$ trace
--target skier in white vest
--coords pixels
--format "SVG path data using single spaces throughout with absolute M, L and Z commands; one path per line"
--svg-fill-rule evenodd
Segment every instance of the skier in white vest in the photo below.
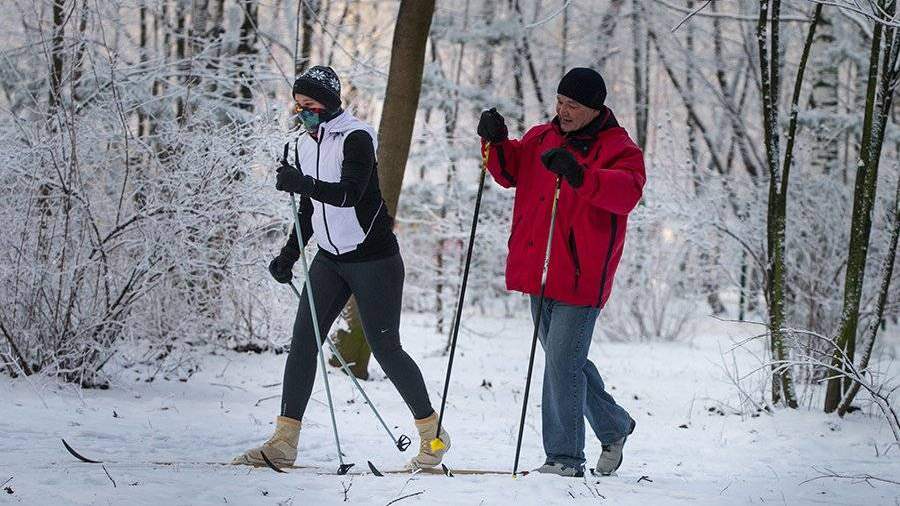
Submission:
M 407 465 L 410 469 L 437 466 L 450 445 L 449 435 L 442 428 L 440 436 L 445 448 L 433 451 L 430 444 L 437 428 L 438 418 L 430 402 L 420 369 L 401 346 L 399 332 L 404 266 L 392 228 L 393 222 L 380 192 L 375 157 L 377 136 L 373 128 L 341 108 L 340 79 L 330 67 L 314 66 L 297 78 L 293 86 L 293 94 L 303 127 L 293 144 L 299 160 L 299 168 L 284 163 L 278 169 L 276 189 L 301 197 L 298 218 L 302 237 L 298 238 L 294 227 L 287 243 L 269 265 L 270 274 L 281 284 L 292 280 L 292 267 L 309 239 L 314 237 L 319 248 L 309 270 L 319 328 L 326 334 L 351 295 L 355 296 L 366 338 L 374 356 L 413 414 L 421 440 L 419 452 Z M 261 451 L 276 465 L 287 466 L 295 464 L 301 422 L 313 388 L 317 364 L 317 347 L 307 292 L 304 288 L 293 328 L 293 336 L 284 374 L 281 409 L 273 436 L 260 446 L 248 450 L 234 459 L 234 464 L 265 465 Z

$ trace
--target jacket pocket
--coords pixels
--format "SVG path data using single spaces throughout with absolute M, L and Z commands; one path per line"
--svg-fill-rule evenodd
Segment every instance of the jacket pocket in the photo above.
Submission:
M 576 240 L 574 232 L 574 229 L 570 228 L 568 239 L 568 245 L 573 262 L 574 268 L 574 285 L 575 291 L 577 291 L 581 273 L 581 268 L 578 253 Z

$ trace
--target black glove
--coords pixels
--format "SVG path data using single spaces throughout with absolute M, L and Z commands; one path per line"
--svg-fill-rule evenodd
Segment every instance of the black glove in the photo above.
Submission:
M 309 176 L 301 174 L 299 170 L 283 161 L 277 170 L 276 181 L 276 189 L 282 191 L 301 195 L 308 196 L 312 193 L 315 187 L 315 179 Z
M 485 140 L 492 143 L 497 143 L 507 140 L 508 136 L 508 130 L 502 115 L 496 111 L 496 108 L 492 108 L 482 112 L 477 128 L 478 135 Z
M 550 171 L 566 179 L 573 188 L 578 188 L 582 185 L 583 181 L 584 168 L 580 165 L 571 153 L 564 148 L 554 148 L 544 152 L 541 156 L 541 160 L 544 166 Z
M 292 278 L 292 267 L 294 262 L 290 260 L 285 254 L 279 254 L 269 263 L 269 272 L 276 281 L 283 284 L 289 283 Z
M 297 163 L 297 167 L 291 165 L 287 160 L 289 145 L 286 143 L 284 147 L 284 157 L 280 160 L 280 164 L 276 169 L 276 190 L 307 196 L 311 195 L 315 187 L 315 179 L 309 176 L 303 175 L 299 170 L 299 157 L 295 145 L 295 159 Z

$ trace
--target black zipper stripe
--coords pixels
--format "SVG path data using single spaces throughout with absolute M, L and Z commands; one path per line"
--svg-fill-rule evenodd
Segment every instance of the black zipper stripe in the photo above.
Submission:
M 616 239 L 618 224 L 617 215 L 613 214 L 611 216 L 611 232 L 608 249 L 602 273 L 600 289 L 598 300 L 597 307 L 601 307 L 603 300 L 603 295 L 607 281 L 609 265 L 614 248 Z
M 575 237 L 574 233 L 574 229 L 570 228 L 569 239 L 569 246 L 573 259 L 575 270 L 574 286 L 576 291 L 578 286 L 581 272 L 580 267 L 580 263 L 577 250 L 577 246 Z
M 331 238 L 327 220 L 327 214 L 325 204 L 321 203 L 322 207 L 323 219 L 324 224 L 327 238 L 329 242 L 334 249 L 336 254 L 340 254 L 340 250 L 336 246 Z M 316 157 L 316 179 L 320 179 L 320 149 L 322 137 L 321 134 L 321 129 L 319 134 L 316 139 L 317 148 Z

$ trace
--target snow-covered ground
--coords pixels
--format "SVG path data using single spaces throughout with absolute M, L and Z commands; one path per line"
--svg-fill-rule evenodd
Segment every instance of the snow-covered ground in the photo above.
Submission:
M 162 466 L 147 464 L 153 461 L 200 462 L 225 460 L 268 437 L 278 406 L 284 356 L 233 353 L 209 357 L 190 381 L 135 382 L 131 371 L 122 371 L 110 391 L 81 391 L 51 382 L 0 377 L 0 484 L 0 504 L 328 504 L 349 503 L 383 505 L 401 497 L 399 504 L 481 505 L 597 503 L 616 504 L 900 504 L 900 486 L 882 482 L 818 477 L 827 472 L 900 480 L 900 448 L 883 454 L 893 437 L 879 417 L 856 412 L 844 419 L 820 413 L 819 409 L 779 410 L 773 415 L 741 416 L 728 408 L 737 405 L 737 391 L 723 372 L 720 351 L 758 328 L 706 319 L 693 339 L 680 343 L 594 343 L 591 354 L 613 394 L 639 423 L 626 448 L 626 458 L 616 477 L 571 479 L 533 474 L 514 479 L 507 475 L 443 477 L 439 475 L 333 476 L 306 468 L 279 475 L 267 469 L 189 464 Z M 462 332 L 445 423 L 453 437 L 453 447 L 446 460 L 451 467 L 511 470 L 532 326 L 524 316 L 518 319 L 471 318 Z M 369 459 L 384 470 L 400 468 L 414 448 L 402 454 L 392 446 L 348 379 L 330 368 L 346 459 L 363 472 Z M 447 359 L 438 354 L 445 338 L 435 333 L 430 319 L 408 314 L 403 323 L 404 344 L 422 368 L 434 403 L 437 407 Z M 323 385 L 317 383 L 301 434 L 299 463 L 330 471 L 337 468 Z M 373 379 L 363 385 L 397 431 L 414 436 L 411 417 L 374 361 Z M 540 376 L 543 364 L 539 353 L 522 454 L 522 468 L 534 468 L 543 461 L 540 439 Z M 63 437 L 86 456 L 108 461 L 104 466 L 79 463 L 66 453 L 59 441 Z M 757 365 L 748 353 L 736 357 L 742 374 Z M 601 445 L 589 437 L 588 465 L 592 467 Z

